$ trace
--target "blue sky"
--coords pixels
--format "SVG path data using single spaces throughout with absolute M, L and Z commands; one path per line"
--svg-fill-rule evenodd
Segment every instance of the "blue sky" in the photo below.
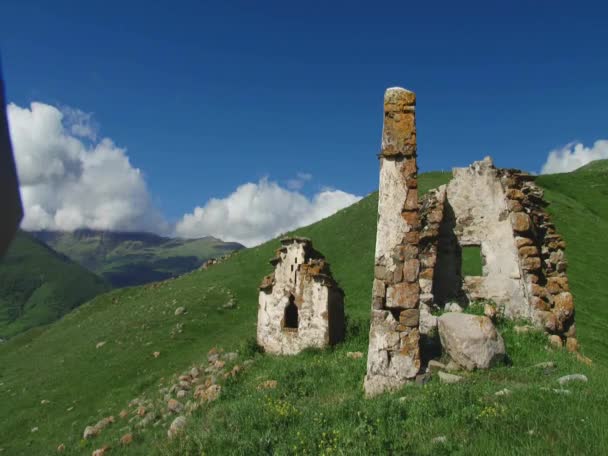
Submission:
M 8 100 L 23 108 L 35 100 L 58 107 L 69 106 L 93 114 L 100 134 L 125 149 L 132 165 L 143 171 L 154 205 L 172 223 L 213 197 L 224 198 L 240 185 L 267 177 L 283 187 L 300 172 L 313 175 L 299 191 L 308 198 L 328 187 L 364 196 L 377 188 L 383 93 L 386 87 L 398 85 L 416 91 L 420 170 L 425 171 L 462 166 L 491 154 L 497 165 L 539 172 L 549 152 L 576 141 L 590 147 L 607 136 L 608 64 L 608 32 L 605 2 L 514 1 L 502 2 L 288 2 L 284 1 L 236 2 L 41 1 L 3 0 L 0 41 Z

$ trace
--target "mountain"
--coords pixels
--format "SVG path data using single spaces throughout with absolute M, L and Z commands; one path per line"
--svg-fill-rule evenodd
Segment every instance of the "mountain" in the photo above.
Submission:
M 519 334 L 509 321 L 500 326 L 510 359 L 508 364 L 490 370 L 470 373 L 462 383 L 447 386 L 434 378 L 425 386 L 412 385 L 367 401 L 362 390 L 366 358 L 354 359 L 346 353 L 367 351 L 377 209 L 376 193 L 322 221 L 294 232 L 310 238 L 329 261 L 334 277 L 344 291 L 348 333 L 345 342 L 329 350 L 310 350 L 294 357 L 276 357 L 256 353 L 255 340 L 258 288 L 261 278 L 272 270 L 268 261 L 280 243 L 276 240 L 233 254 L 226 262 L 161 283 L 111 291 L 81 306 L 43 331 L 30 331 L 0 345 L 0 446 L 8 454 L 52 454 L 60 443 L 66 445 L 66 454 L 91 454 L 94 449 L 109 445 L 112 453 L 130 455 L 243 454 L 608 454 L 608 338 L 608 289 L 605 278 L 608 273 L 608 215 L 605 204 L 608 180 L 602 172 L 579 172 L 539 177 L 537 182 L 544 187 L 557 228 L 568 243 L 569 277 L 576 303 L 577 333 L 585 354 L 594 360 L 588 366 L 566 351 L 548 349 L 545 335 L 534 332 Z M 178 382 L 175 375 L 207 362 L 206 351 L 216 346 L 227 351 L 238 350 L 238 358 L 225 365 L 247 366 L 234 377 L 215 375 L 222 388 L 218 401 L 205 403 L 189 417 L 184 439 L 167 440 L 167 428 L 176 415 L 168 412 L 164 388 Z M 82 440 L 84 428 L 111 414 L 116 419 L 97 438 Z M 448 181 L 448 174 L 429 173 L 418 176 L 421 191 Z M 556 379 L 571 373 L 585 374 L 589 381 L 560 386 Z M 135 434 L 133 444 L 123 447 L 118 439 L 127 432 Z M 539 362 L 555 362 L 555 367 L 533 367 Z M 139 412 L 152 424 L 142 427 Z M 142 405 L 127 406 L 136 397 Z M 118 415 L 124 408 L 127 418 Z
M 25 232 L 19 231 L 5 257 L 0 260 L 0 338 L 7 338 L 33 327 L 51 323 L 81 304 L 98 294 L 109 290 L 110 285 L 98 276 L 90 272 L 63 255 L 58 253 Z
M 53 231 L 35 231 L 30 233 L 54 249 L 103 277 L 115 287 L 133 286 L 177 276 L 197 268 L 206 260 L 224 255 L 243 248 L 241 244 L 233 242 L 224 242 L 213 237 L 206 237 L 198 239 L 178 239 L 163 237 L 151 233 L 135 232 L 121 232 L 81 229 L 73 232 Z

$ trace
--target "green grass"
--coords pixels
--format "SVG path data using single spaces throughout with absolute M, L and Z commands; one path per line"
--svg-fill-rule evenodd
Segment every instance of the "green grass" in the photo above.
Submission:
M 5 257 L 0 260 L 0 338 L 7 338 L 34 327 L 51 323 L 81 304 L 98 294 L 106 291 L 111 287 L 99 277 L 49 248 L 20 230 Z
M 197 239 L 179 239 L 167 238 L 148 233 L 135 233 L 98 231 L 85 229 L 72 232 L 40 231 L 31 233 L 36 237 L 83 266 L 103 277 L 115 287 L 134 286 L 178 276 L 196 269 L 207 259 L 222 256 L 244 246 L 233 242 L 225 242 L 212 237 Z
M 575 174 L 558 176 L 555 190 L 547 190 L 558 226 L 568 243 L 572 287 L 576 298 L 578 332 L 585 353 L 594 358 L 594 366 L 583 365 L 566 352 L 547 350 L 545 336 L 536 333 L 516 335 L 510 323 L 501 326 L 511 363 L 489 371 L 470 374 L 461 385 L 441 385 L 435 379 L 425 387 L 408 386 L 397 392 L 366 401 L 361 390 L 366 358 L 356 360 L 345 357 L 348 351 L 366 351 L 376 224 L 377 193 L 371 194 L 360 202 L 296 233 L 312 238 L 316 248 L 326 255 L 337 280 L 346 293 L 348 340 L 333 349 L 306 352 L 294 357 L 277 357 L 255 354 L 250 349 L 257 316 L 257 284 L 272 269 L 268 262 L 279 243 L 275 241 L 236 253 L 229 261 L 204 271 L 196 271 L 156 287 L 149 286 L 112 291 L 82 306 L 53 325 L 20 336 L 0 346 L 0 443 L 6 454 L 50 454 L 60 442 L 67 446 L 66 454 L 89 454 L 106 443 L 116 447 L 119 437 L 130 428 L 126 421 L 119 420 L 91 442 L 80 442 L 84 427 L 108 415 L 115 415 L 137 396 L 159 399 L 158 387 L 173 375 L 203 361 L 207 350 L 216 345 L 229 350 L 240 347 L 241 357 L 255 360 L 251 366 L 236 378 L 224 381 L 221 399 L 194 413 L 185 439 L 167 444 L 167 421 L 145 430 L 135 429 L 136 441 L 127 449 L 112 450 L 119 454 L 428 454 L 607 454 L 608 446 L 605 430 L 608 426 L 608 354 L 601 341 L 608 328 L 605 312 L 605 286 L 596 280 L 608 271 L 598 230 L 593 236 L 579 236 L 605 224 L 608 217 L 597 214 L 592 198 L 585 204 L 589 184 L 606 191 L 606 180 L 594 175 L 586 177 L 587 186 L 568 185 L 579 177 Z M 590 383 L 568 387 L 570 396 L 553 393 L 558 376 L 575 372 L 587 374 Z M 419 176 L 422 190 L 447 182 L 448 174 L 434 173 Z M 551 359 L 558 367 L 549 373 L 530 366 Z M 258 391 L 258 384 L 270 379 L 278 381 L 277 389 Z M 508 397 L 494 396 L 495 392 L 506 387 L 514 392 Z M 184 305 L 189 312 L 176 318 L 174 308 Z M 238 304 L 234 310 L 221 307 L 232 298 Z M 539 179 L 549 189 L 553 175 Z M 433 437 L 446 436 L 446 443 L 432 443 Z M 94 348 L 99 341 L 107 341 L 103 348 Z M 181 333 L 175 331 L 178 322 L 184 325 Z
M 481 246 L 462 246 L 462 276 L 482 276 L 482 271 Z

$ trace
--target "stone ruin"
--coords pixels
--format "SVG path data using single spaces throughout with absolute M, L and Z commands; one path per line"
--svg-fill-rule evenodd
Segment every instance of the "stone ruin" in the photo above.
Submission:
M 281 240 L 281 245 L 271 263 L 275 268 L 273 273 L 265 277 L 259 287 L 259 302 L 257 328 L 257 342 L 267 353 L 290 355 L 298 353 L 308 347 L 323 347 L 340 342 L 344 337 L 344 308 L 343 303 L 344 293 L 331 276 L 329 265 L 320 253 L 315 251 L 309 238 L 289 237 Z
M 364 383 L 366 394 L 372 395 L 398 387 L 417 376 L 430 356 L 428 338 L 437 330 L 437 318 L 431 314 L 454 302 L 464 306 L 473 301 L 485 300 L 494 302 L 506 318 L 525 318 L 544 328 L 561 345 L 565 339 L 568 349 L 576 351 L 573 298 L 569 291 L 564 254 L 565 242 L 556 232 L 547 212 L 542 190 L 534 184 L 534 177 L 518 170 L 495 168 L 489 157 L 466 168 L 456 168 L 449 183 L 429 192 L 419 201 L 417 179 L 417 153 L 414 93 L 401 88 L 390 88 L 385 93 L 378 208 L 378 218 L 367 371 Z M 476 248 L 480 254 L 482 275 L 466 276 L 462 270 L 463 249 Z

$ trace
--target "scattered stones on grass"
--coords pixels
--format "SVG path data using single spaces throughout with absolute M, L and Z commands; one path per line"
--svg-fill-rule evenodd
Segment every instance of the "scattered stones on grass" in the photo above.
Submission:
M 352 359 L 359 359 L 363 358 L 363 353 L 359 351 L 355 352 L 348 352 L 346 353 L 346 357 Z
M 549 343 L 553 348 L 557 348 L 561 349 L 563 347 L 563 343 L 561 337 L 557 335 L 553 334 L 548 337 Z
M 546 362 L 542 362 L 538 363 L 533 366 L 534 368 L 545 369 L 552 369 L 556 368 L 556 363 L 552 361 L 548 361 Z
M 440 371 L 439 370 L 438 375 L 441 383 L 448 384 L 454 384 L 459 382 L 463 380 L 463 378 L 464 377 Z
M 267 380 L 258 385 L 257 389 L 259 390 L 268 389 L 274 389 L 276 388 L 278 384 L 276 380 Z
M 160 352 L 156 351 L 152 353 L 152 354 L 154 358 L 158 358 L 160 356 Z
M 146 412 L 146 408 L 143 406 L 139 406 L 136 411 L 137 415 L 141 417 L 145 416 Z
M 123 419 L 127 417 L 128 415 L 128 411 L 124 409 L 120 411 L 119 416 L 119 417 Z
M 92 438 L 98 435 L 99 431 L 99 430 L 94 427 L 96 426 L 87 426 L 84 431 L 83 434 L 83 439 L 87 440 L 88 439 Z
M 39 430 L 39 428 L 37 427 L 33 427 L 31 430 L 32 433 L 38 432 Z
M 187 391 L 182 389 L 182 390 L 177 391 L 176 396 L 179 399 L 185 398 L 187 395 L 188 394 Z
M 130 433 L 126 433 L 128 434 L 123 435 L 120 440 L 121 444 L 126 446 L 131 444 L 133 440 L 133 435 Z
M 211 385 L 200 393 L 200 398 L 202 402 L 210 402 L 214 401 L 218 399 L 221 392 L 221 386 L 219 385 Z
M 495 391 L 495 396 L 510 396 L 512 393 L 512 391 L 507 388 L 505 388 L 496 392 Z
M 561 377 L 557 380 L 559 384 L 563 386 L 564 385 L 573 382 L 581 382 L 586 383 L 588 382 L 588 378 L 583 374 L 571 374 L 569 375 L 563 376 Z
M 96 349 L 98 349 L 102 347 L 106 344 L 106 341 L 101 341 L 96 344 Z
M 557 394 L 566 395 L 570 395 L 571 393 L 571 391 L 566 389 L 553 389 L 553 392 Z
M 187 424 L 186 417 L 182 416 L 179 416 L 174 419 L 169 428 L 167 434 L 170 439 L 172 439 L 182 432 L 183 432 Z
M 234 352 L 228 352 L 224 354 L 223 354 L 222 358 L 226 361 L 228 361 L 228 362 L 236 360 L 238 357 L 238 353 Z
M 192 378 L 197 378 L 200 374 L 200 372 L 198 368 L 194 367 L 190 370 L 190 374 Z
M 62 453 L 60 452 L 64 452 L 66 448 L 65 445 L 66 444 L 61 443 L 63 444 L 58 445 L 57 450 L 57 452 Z
M 97 449 L 93 451 L 92 456 L 102 456 L 106 455 L 107 452 L 109 452 L 110 448 L 111 447 L 105 446 L 104 447 Z
M 185 307 L 181 306 L 176 308 L 174 314 L 175 316 L 179 316 L 185 313 L 186 310 Z
M 439 334 L 442 346 L 450 357 L 460 365 L 468 370 L 485 369 L 493 366 L 503 359 L 505 355 L 505 344 L 489 317 L 450 312 L 442 315 L 438 320 Z
M 178 401 L 174 399 L 170 399 L 167 404 L 167 406 L 168 410 L 174 413 L 180 413 L 183 409 L 183 405 Z
M 42 400 L 41 401 L 41 405 L 46 405 L 50 403 L 50 401 L 45 399 L 44 399 Z

